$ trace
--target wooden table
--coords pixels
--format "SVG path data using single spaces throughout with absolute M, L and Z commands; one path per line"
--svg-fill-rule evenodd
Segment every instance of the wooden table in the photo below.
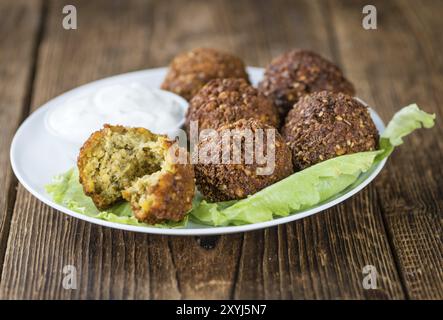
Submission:
M 378 11 L 378 29 L 365 31 L 362 27 L 362 8 L 368 1 L 204 1 L 68 1 L 77 8 L 78 30 L 65 30 L 62 25 L 64 1 L 1 0 L 0 5 L 0 236 L 0 297 L 6 299 L 41 298 L 94 299 L 231 298 L 322 299 L 443 299 L 443 247 L 442 243 L 443 175 L 443 54 L 442 18 L 443 1 L 371 1 Z M 103 228 L 71 218 L 39 202 L 20 185 L 11 170 L 9 160 L 10 141 L 21 122 L 44 102 L 78 85 L 119 73 L 166 65 L 176 53 L 198 46 L 207 46 L 225 49 L 243 57 L 248 65 L 265 66 L 273 56 L 294 47 L 310 48 L 339 63 L 356 86 L 359 96 L 370 103 L 386 121 L 402 106 L 416 101 L 423 109 L 437 114 L 437 126 L 431 131 L 420 131 L 407 139 L 407 144 L 396 151 L 379 177 L 367 188 L 342 204 L 309 218 L 260 231 L 209 238 L 145 235 Z M 62 285 L 65 265 L 74 265 L 77 269 L 77 290 L 65 290 Z M 364 289 L 362 267 L 373 264 L 377 270 L 377 289 Z

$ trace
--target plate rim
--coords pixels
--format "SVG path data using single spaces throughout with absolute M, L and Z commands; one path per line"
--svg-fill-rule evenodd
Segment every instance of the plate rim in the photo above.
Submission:
M 47 101 L 24 120 L 15 133 L 10 146 L 10 162 L 13 171 L 18 180 L 25 188 L 29 192 L 40 201 L 51 207 L 72 217 L 95 224 L 115 229 L 141 233 L 183 236 L 217 235 L 244 232 L 262 229 L 298 220 L 324 211 L 350 198 L 370 184 L 375 179 L 386 164 L 387 159 L 384 159 L 374 166 L 371 173 L 364 181 L 354 188 L 341 196 L 314 208 L 291 214 L 285 217 L 280 217 L 268 221 L 250 224 L 235 226 L 222 226 L 218 227 L 210 226 L 203 226 L 200 228 L 163 228 L 140 226 L 129 225 L 112 222 L 88 216 L 71 210 L 63 206 L 45 198 L 36 190 L 28 184 L 21 174 L 14 157 L 16 151 L 18 139 L 32 119 L 49 108 L 54 100 L 65 98 L 92 85 L 104 84 L 122 78 L 129 76 L 145 75 L 145 73 L 164 72 L 168 67 L 154 68 L 134 71 L 120 74 L 93 81 L 79 86 L 65 92 Z M 374 109 L 370 108 L 372 116 L 385 128 L 384 122 Z M 248 73 L 255 72 L 263 72 L 264 68 L 254 67 L 247 67 Z M 359 98 L 356 98 L 366 105 L 364 101 Z

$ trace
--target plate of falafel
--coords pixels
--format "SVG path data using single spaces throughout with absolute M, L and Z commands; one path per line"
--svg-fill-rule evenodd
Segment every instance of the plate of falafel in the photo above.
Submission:
M 177 235 L 203 235 L 241 232 L 273 226 L 303 218 L 334 206 L 350 197 L 365 187 L 378 175 L 392 151 L 403 142 L 403 137 L 420 127 L 433 127 L 435 116 L 422 111 L 415 104 L 402 108 L 386 126 L 376 112 L 356 96 L 354 85 L 346 78 L 338 66 L 316 53 L 305 50 L 292 50 L 274 58 L 265 69 L 247 67 L 239 57 L 215 49 L 199 48 L 176 56 L 168 67 L 128 73 L 93 82 L 70 91 L 46 103 L 26 119 L 16 133 L 11 146 L 11 165 L 18 179 L 33 195 L 46 204 L 73 217 L 108 227 L 138 232 Z M 57 109 L 61 111 L 67 100 L 95 92 L 113 84 L 113 94 L 119 96 L 119 89 L 135 82 L 151 100 L 131 96 L 131 90 L 120 93 L 129 96 L 117 103 L 137 102 L 136 126 L 127 125 L 128 114 L 117 114 L 112 123 L 103 122 L 100 128 L 84 126 L 88 138 L 75 144 L 61 140 L 47 127 L 48 114 Z M 167 98 L 154 100 L 152 93 L 169 98 L 175 94 L 184 109 L 177 116 L 178 128 L 171 128 L 170 122 L 161 123 L 172 109 L 166 106 Z M 139 116 L 144 109 L 158 126 L 154 129 Z M 87 124 L 90 119 L 79 111 L 79 123 Z M 106 104 L 96 114 L 106 119 Z M 125 111 L 131 113 L 131 107 L 126 106 Z M 157 109 L 149 104 L 158 103 Z

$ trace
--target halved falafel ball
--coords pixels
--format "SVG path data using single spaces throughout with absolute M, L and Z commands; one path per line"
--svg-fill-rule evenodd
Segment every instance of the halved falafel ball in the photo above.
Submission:
M 221 78 L 242 78 L 249 82 L 248 77 L 246 72 L 244 63 L 241 59 L 228 53 L 208 48 L 199 48 L 177 55 L 170 64 L 168 72 L 164 81 L 161 86 L 162 89 L 176 93 L 189 101 L 202 87 L 212 79 Z
M 197 185 L 199 190 L 206 199 L 213 202 L 240 199 L 244 198 L 288 176 L 293 173 L 290 151 L 276 129 L 253 119 L 241 119 L 234 123 L 223 126 L 217 129 L 217 136 L 210 136 L 201 139 L 198 145 L 199 153 L 199 161 L 194 167 Z M 202 160 L 202 155 L 208 158 Z
M 278 57 L 272 60 L 270 64 L 266 68 L 263 80 L 259 84 L 259 90 L 272 99 L 279 110 L 281 116 L 284 117 L 298 100 L 305 95 L 311 93 L 325 90 L 335 92 L 342 92 L 351 95 L 355 94 L 354 86 L 345 78 L 339 67 L 316 53 L 306 50 L 296 50 L 285 53 Z
M 124 198 L 130 202 L 135 216 L 139 221 L 154 223 L 167 220 L 178 221 L 182 219 L 191 208 L 195 189 L 194 173 L 191 165 L 177 160 L 179 151 L 187 155 L 186 151 L 178 149 L 174 143 L 165 136 L 153 134 L 149 130 L 142 128 L 129 128 L 121 126 L 104 125 L 104 128 L 92 134 L 82 147 L 78 159 L 78 165 L 80 180 L 86 195 L 90 196 L 98 209 L 106 209 Z
M 292 153 L 292 158 L 294 166 L 294 170 L 298 171 L 325 160 L 346 154 L 374 150 L 378 149 L 379 134 L 366 106 L 347 94 L 323 91 L 305 96 L 300 99 L 289 113 L 281 132 Z
M 185 125 L 189 133 L 190 130 L 190 121 L 197 121 L 199 130 L 210 128 L 216 129 L 222 125 L 229 124 L 241 119 L 253 118 L 272 126 L 278 126 L 279 120 L 277 111 L 272 101 L 260 93 L 245 80 L 237 78 L 228 78 L 226 79 L 213 79 L 208 83 L 192 98 L 187 112 Z

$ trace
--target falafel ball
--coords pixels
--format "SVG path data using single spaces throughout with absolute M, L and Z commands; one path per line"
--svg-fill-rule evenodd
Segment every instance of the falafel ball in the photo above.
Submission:
M 155 223 L 168 220 L 177 221 L 181 220 L 191 208 L 195 189 L 194 173 L 191 165 L 187 162 L 177 161 L 179 152 L 187 156 L 187 151 L 176 148 L 175 142 L 170 140 L 165 136 L 153 134 L 149 130 L 142 128 L 129 128 L 121 126 L 105 125 L 103 129 L 93 133 L 82 147 L 77 162 L 79 171 L 80 181 L 86 195 L 90 196 L 98 209 L 105 209 L 124 199 L 130 202 L 135 216 L 139 221 L 151 223 Z
M 215 78 L 242 78 L 249 82 L 248 77 L 246 72 L 244 63 L 241 59 L 228 53 L 208 48 L 198 48 L 187 52 L 177 55 L 170 64 L 168 72 L 164 81 L 161 86 L 162 89 L 176 93 L 189 101 L 206 83 Z
M 346 79 L 339 67 L 316 53 L 306 50 L 297 50 L 297 49 L 285 53 L 278 57 L 272 60 L 266 69 L 263 80 L 259 84 L 259 89 L 267 96 L 271 97 L 283 118 L 295 103 L 304 95 L 311 93 L 325 90 L 335 92 L 342 92 L 352 96 L 356 93 L 353 84 Z
M 254 118 L 266 124 L 277 127 L 279 123 L 278 113 L 272 101 L 259 92 L 256 88 L 252 87 L 246 80 L 238 78 L 230 78 L 226 79 L 213 79 L 202 88 L 192 99 L 187 112 L 185 124 L 188 132 L 190 132 L 190 121 L 198 121 L 198 130 L 210 128 L 216 129 L 222 125 L 229 124 L 241 119 Z
M 253 119 L 241 119 L 234 123 L 223 126 L 218 129 L 216 136 L 202 138 L 198 144 L 199 156 L 198 164 L 194 165 L 197 187 L 205 198 L 212 202 L 242 199 L 288 176 L 293 173 L 291 157 L 291 152 L 276 129 Z M 231 138 L 227 144 L 225 138 L 228 134 Z M 208 155 L 206 150 L 212 150 L 212 154 Z M 203 161 L 202 154 L 208 158 Z M 261 147 L 261 151 L 257 151 Z
M 282 135 L 292 152 L 292 158 L 294 166 L 294 170 L 298 171 L 325 160 L 346 154 L 374 150 L 378 149 L 379 134 L 366 106 L 347 94 L 322 91 L 302 97 L 288 114 L 286 121 L 282 129 Z

